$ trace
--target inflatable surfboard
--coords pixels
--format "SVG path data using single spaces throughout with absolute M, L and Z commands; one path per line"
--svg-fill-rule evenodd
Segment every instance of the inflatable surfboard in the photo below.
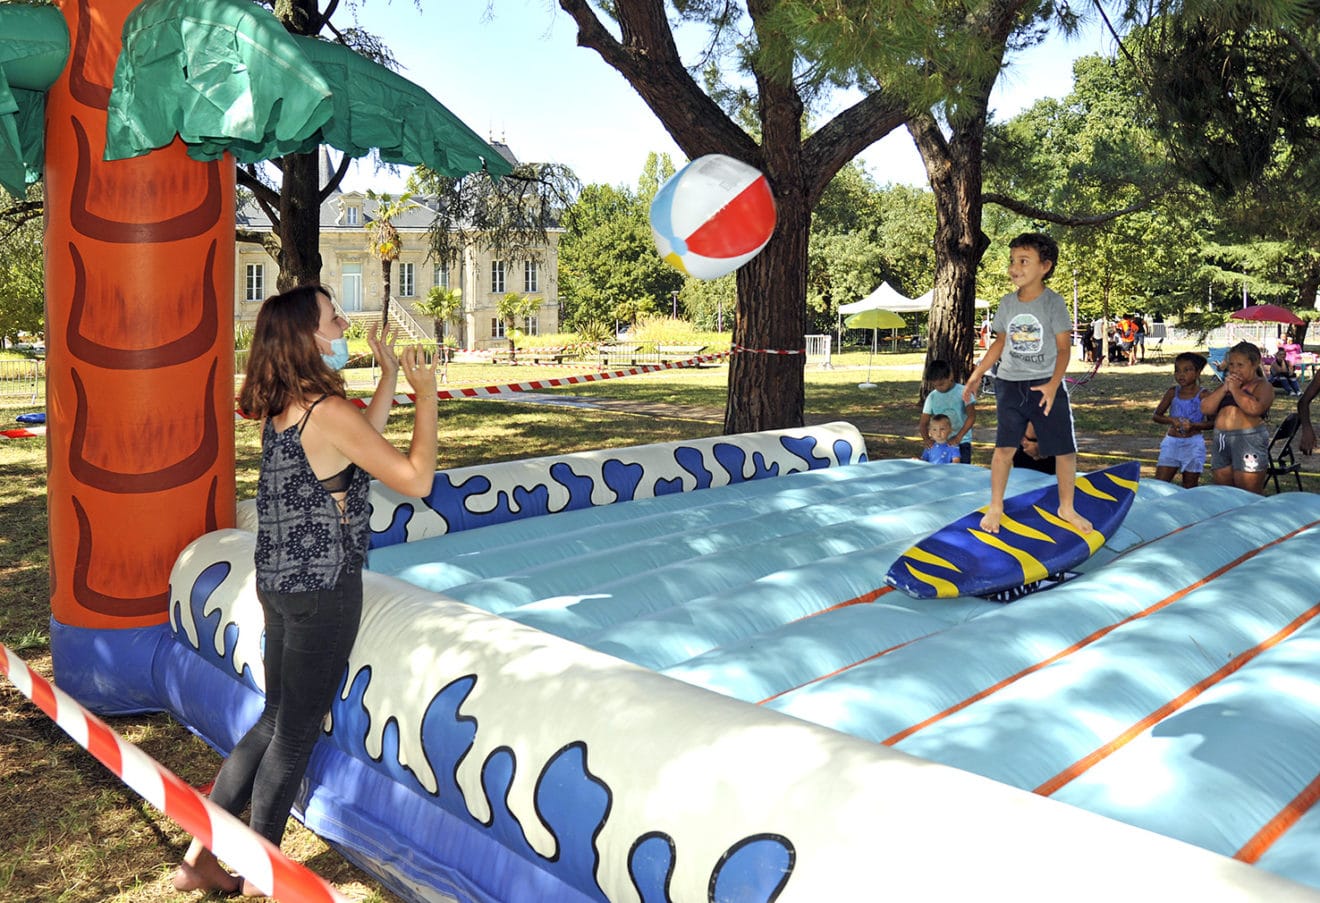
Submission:
M 1007 498 L 1000 531 L 996 536 L 979 529 L 984 507 L 944 527 L 904 552 L 888 570 L 887 583 L 917 598 L 948 598 L 968 595 L 985 596 L 1034 583 L 1079 565 L 1097 551 L 1120 525 L 1130 509 L 1138 487 L 1140 464 L 1131 460 L 1091 474 L 1078 474 L 1074 504 L 1077 511 L 1094 525 L 1091 533 L 1081 534 L 1057 516 L 1058 500 L 1057 484 Z

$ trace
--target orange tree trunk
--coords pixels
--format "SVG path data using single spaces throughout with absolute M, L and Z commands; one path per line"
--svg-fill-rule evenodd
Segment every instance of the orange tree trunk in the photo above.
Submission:
M 133 628 L 166 621 L 170 569 L 181 548 L 203 533 L 234 524 L 233 228 L 234 168 L 231 160 L 203 164 L 188 159 L 179 143 L 136 160 L 103 162 L 106 109 L 123 22 L 137 0 L 94 0 L 62 0 L 74 44 L 67 69 L 48 95 L 46 153 L 46 270 L 48 374 L 48 492 L 52 613 L 56 624 L 79 628 Z M 84 666 L 53 642 L 56 671 Z

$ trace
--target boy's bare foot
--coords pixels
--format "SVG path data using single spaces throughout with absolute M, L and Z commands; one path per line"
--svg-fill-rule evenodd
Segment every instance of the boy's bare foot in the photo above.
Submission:
M 1092 531 L 1093 527 L 1092 523 L 1087 519 L 1079 514 L 1073 509 L 1067 509 L 1060 507 L 1057 512 L 1060 518 L 1064 520 L 1074 527 L 1080 533 L 1088 533 Z
M 231 874 L 223 868 L 213 856 L 203 857 L 195 866 L 185 862 L 180 864 L 175 871 L 172 880 L 173 887 L 177 890 L 183 892 L 198 890 L 215 891 L 231 894 L 240 889 L 240 877 Z
M 1002 508 L 994 508 L 992 507 L 987 509 L 980 523 L 980 528 L 987 533 L 996 534 L 1000 531 L 1000 524 L 1003 512 Z

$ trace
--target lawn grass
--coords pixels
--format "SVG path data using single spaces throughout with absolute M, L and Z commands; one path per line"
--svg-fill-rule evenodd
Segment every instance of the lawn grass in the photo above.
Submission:
M 7 826 L 0 842 L 0 901 L 127 901 L 155 903 L 196 899 L 196 895 L 176 894 L 168 884 L 169 870 L 189 841 L 185 834 L 103 769 L 5 681 L 0 681 L 0 811 Z M 456 400 L 441 402 L 439 467 L 454 467 L 556 453 L 717 435 L 721 431 L 728 367 L 717 365 L 546 389 L 547 394 L 572 395 L 616 405 L 607 410 L 535 404 L 524 400 Z M 0 640 L 24 656 L 35 671 L 49 677 L 49 586 L 45 506 L 46 450 L 43 440 L 0 440 Z M 806 415 L 809 422 L 851 420 L 864 432 L 871 457 L 915 457 L 920 448 L 915 435 L 922 354 L 848 352 L 834 357 L 834 369 L 807 368 Z M 1128 456 L 1143 461 L 1143 476 L 1151 477 L 1160 430 L 1149 417 L 1172 376 L 1167 366 L 1105 367 L 1074 399 L 1077 434 L 1086 443 L 1080 466 L 1088 470 Z M 112 726 L 192 784 L 209 782 L 220 762 L 217 755 L 167 716 L 111 718 Z M 286 837 L 284 848 L 355 899 L 378 901 L 395 899 L 305 831 L 296 827 Z M 503 365 L 450 364 L 446 387 L 504 385 L 585 372 L 581 364 L 559 368 Z M 259 438 L 257 424 L 243 422 L 235 426 L 238 496 L 254 494 Z M 992 401 L 979 405 L 976 460 L 984 464 L 994 422 Z M 41 409 L 41 403 L 0 397 L 0 423 L 12 428 L 17 413 Z M 391 417 L 387 436 L 404 447 L 411 432 L 411 411 L 402 407 Z M 1302 458 L 1307 490 L 1320 492 L 1320 460 Z M 1276 422 L 1290 401 L 1279 399 Z M 868 375 L 875 388 L 858 388 Z

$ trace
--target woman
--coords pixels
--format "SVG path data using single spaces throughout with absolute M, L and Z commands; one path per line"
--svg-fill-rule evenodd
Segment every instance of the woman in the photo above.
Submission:
M 1226 356 L 1227 372 L 1222 385 L 1201 397 L 1201 411 L 1208 417 L 1214 417 L 1215 430 L 1211 453 L 1212 474 L 1216 484 L 1233 486 L 1262 495 L 1269 470 L 1269 432 L 1262 422 L 1274 400 L 1274 389 L 1261 373 L 1261 358 L 1259 350 L 1254 344 L 1243 341 L 1232 347 Z
M 237 744 L 217 775 L 210 800 L 236 816 L 251 802 L 250 826 L 278 846 L 309 758 L 344 671 L 358 628 L 362 599 L 362 571 L 369 533 L 367 494 L 370 474 L 396 491 L 420 498 L 431 491 L 437 456 L 436 366 L 417 347 L 404 348 L 401 365 L 417 397 L 412 440 L 406 456 L 382 438 L 400 365 L 389 331 L 382 340 L 373 326 L 367 339 L 383 374 L 365 414 L 346 398 L 340 369 L 347 361 L 346 322 L 323 287 L 306 285 L 266 299 L 258 315 L 239 405 L 248 415 L 262 418 L 262 455 L 257 494 L 258 536 L 255 554 L 257 591 L 265 618 L 264 666 L 266 697 L 261 717 Z M 212 852 L 194 840 L 173 878 L 175 889 L 235 892 L 261 897 L 265 891 L 223 869 Z
M 1287 360 L 1286 349 L 1280 346 L 1270 360 L 1268 377 L 1271 384 L 1276 388 L 1282 389 L 1290 396 L 1300 395 L 1301 391 L 1296 370 L 1291 361 Z

